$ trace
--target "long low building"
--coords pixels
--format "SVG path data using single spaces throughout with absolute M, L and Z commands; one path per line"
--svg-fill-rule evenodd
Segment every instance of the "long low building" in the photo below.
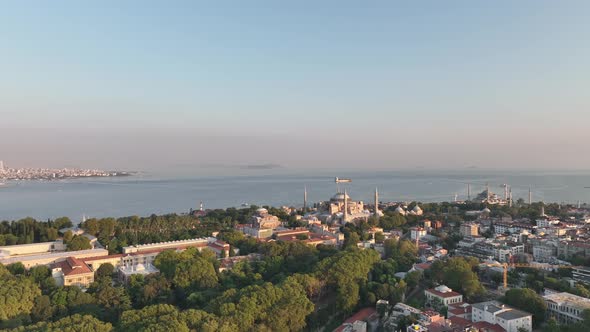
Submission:
M 0 259 L 0 263 L 7 265 L 19 262 L 23 264 L 26 269 L 40 265 L 48 265 L 59 262 L 64 261 L 69 257 L 73 257 L 79 259 L 94 257 L 107 256 L 109 251 L 105 249 L 87 249 L 89 250 L 84 250 L 64 252 L 55 252 L 40 254 L 20 256 L 12 256 L 8 258 Z
M 554 318 L 559 322 L 563 324 L 571 324 L 580 322 L 584 320 L 582 316 L 583 311 L 590 308 L 590 299 L 582 297 L 566 292 L 559 292 L 545 295 L 543 298 L 547 305 L 547 315 Z
M 62 240 L 57 240 L 55 241 L 26 244 L 4 246 L 0 246 L 0 260 L 17 256 L 22 256 L 39 254 L 46 253 L 65 251 L 66 247 Z

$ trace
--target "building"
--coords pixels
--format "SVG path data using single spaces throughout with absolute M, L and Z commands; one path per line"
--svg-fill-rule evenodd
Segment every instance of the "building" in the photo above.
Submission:
M 550 242 L 546 242 L 538 244 L 533 244 L 532 249 L 533 255 L 533 259 L 538 262 L 548 262 L 552 260 L 556 257 L 557 253 L 557 246 Z
M 0 246 L 0 260 L 18 256 L 22 256 L 40 254 L 56 252 L 62 252 L 66 250 L 66 246 L 62 240 L 54 240 L 56 241 L 37 243 L 25 244 L 4 246 Z
M 420 324 L 412 324 L 408 326 L 407 327 L 406 332 L 428 332 L 429 330 L 427 327 Z
M 459 293 L 454 291 L 445 285 L 441 285 L 435 288 L 425 290 L 425 294 L 427 303 L 434 304 L 432 303 L 438 302 L 445 306 L 449 306 L 451 304 L 463 302 L 463 296 Z
M 83 288 L 87 288 L 94 280 L 94 271 L 89 268 L 82 260 L 74 257 L 68 257 L 63 261 L 52 264 L 52 276 L 56 281 L 56 286 L 77 286 Z
M 270 229 L 274 229 L 281 226 L 281 222 L 278 217 L 270 214 L 266 208 L 260 208 L 256 210 L 256 212 L 251 218 L 251 222 L 252 227 L 257 228 Z
M 479 225 L 475 223 L 465 223 L 461 225 L 460 230 L 461 234 L 465 237 L 479 236 Z
M 334 332 L 365 332 L 372 329 L 368 329 L 368 325 L 376 326 L 378 323 L 379 317 L 377 312 L 375 308 L 364 308 L 359 311 L 352 316 L 345 320 L 342 325 L 335 329 Z
M 426 236 L 427 234 L 427 230 L 421 227 L 413 227 L 411 228 L 410 229 L 410 239 L 413 241 L 420 240 Z
M 116 270 L 121 264 L 121 259 L 123 256 L 123 254 L 115 254 L 113 255 L 83 258 L 81 259 L 91 270 L 95 271 L 103 264 L 110 263 Z
M 89 249 L 85 250 L 66 252 L 53 252 L 30 255 L 21 255 L 11 256 L 7 258 L 0 258 L 0 263 L 6 265 L 18 262 L 22 263 L 26 269 L 28 269 L 34 266 L 42 265 L 46 265 L 48 266 L 54 263 L 65 261 L 69 257 L 73 257 L 79 259 L 94 257 L 107 256 L 108 254 L 108 250 L 102 249 Z
M 518 310 L 495 301 L 490 301 L 474 304 L 472 306 L 472 322 L 486 322 L 492 325 L 498 325 L 508 332 L 519 332 L 518 329 L 523 329 L 527 331 L 532 331 L 532 314 Z
M 590 284 L 590 268 L 588 267 L 584 267 L 580 266 L 572 269 L 573 279 L 577 282 L 581 282 Z
M 123 255 L 136 254 L 143 254 L 155 257 L 159 252 L 170 249 L 180 251 L 190 248 L 195 248 L 200 251 L 206 248 L 216 252 L 218 256 L 223 255 L 225 257 L 229 256 L 230 245 L 213 237 L 207 238 L 199 238 L 193 239 L 172 241 L 138 245 L 123 247 Z
M 571 324 L 583 321 L 582 315 L 583 311 L 590 308 L 590 299 L 565 292 L 546 294 L 543 298 L 547 305 L 547 316 L 555 318 L 560 324 Z
M 562 241 L 558 243 L 557 253 L 559 258 L 568 259 L 574 256 L 578 255 L 586 257 L 590 257 L 590 243 L 579 241 Z
M 142 263 L 135 264 L 131 263 L 125 263 L 125 265 L 121 265 L 118 269 L 118 273 L 119 279 L 126 283 L 128 283 L 133 275 L 141 274 L 145 276 L 159 273 L 159 270 L 151 263 L 142 264 Z
M 458 303 L 456 303 L 448 305 L 447 315 L 449 318 L 454 316 L 459 317 L 466 319 L 470 321 L 472 320 L 472 308 L 471 304 L 462 302 Z
M 399 302 L 394 306 L 392 310 L 398 312 L 402 313 L 402 315 L 407 316 L 414 315 L 419 316 L 422 312 L 422 311 L 418 309 L 408 305 L 401 302 Z
M 367 218 L 372 214 L 366 210 L 362 201 L 352 201 L 349 195 L 345 192 L 338 192 L 327 202 L 322 203 L 322 210 L 333 219 L 340 219 L 342 224 L 349 221 L 359 218 Z

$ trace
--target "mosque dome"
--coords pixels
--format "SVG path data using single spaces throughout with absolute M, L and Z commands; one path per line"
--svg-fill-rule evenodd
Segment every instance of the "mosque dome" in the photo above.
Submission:
M 256 213 L 260 215 L 267 214 L 268 214 L 268 210 L 265 208 L 260 208 L 256 210 Z
M 345 196 L 347 200 L 351 200 L 350 199 L 349 195 L 342 193 L 337 193 L 332 197 L 332 201 L 344 201 L 345 198 Z
M 413 209 L 412 211 L 417 212 L 415 213 L 419 212 L 422 212 L 422 210 L 417 204 Z
M 400 206 L 398 206 L 395 210 L 396 213 L 404 214 L 406 213 L 404 209 Z
M 487 208 L 485 208 L 480 212 L 488 214 L 492 212 L 491 211 L 490 209 L 486 207 Z

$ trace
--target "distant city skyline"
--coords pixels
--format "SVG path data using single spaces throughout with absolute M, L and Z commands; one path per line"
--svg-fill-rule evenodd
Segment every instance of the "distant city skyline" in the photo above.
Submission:
M 583 1 L 531 1 L 482 3 L 470 1 L 409 3 L 385 1 L 367 4 L 349 1 L 278 3 L 259 1 L 218 4 L 177 1 L 172 3 L 138 2 L 87 4 L 72 2 L 5 3 L 0 13 L 0 36 L 3 42 L 0 64 L 0 156 L 6 167 L 66 167 L 143 170 L 184 170 L 219 165 L 232 169 L 252 165 L 279 165 L 288 169 L 315 168 L 376 169 L 454 168 L 527 169 L 590 169 L 590 156 L 587 151 L 590 98 L 585 87 L 590 86 L 590 25 L 586 24 L 590 3 Z

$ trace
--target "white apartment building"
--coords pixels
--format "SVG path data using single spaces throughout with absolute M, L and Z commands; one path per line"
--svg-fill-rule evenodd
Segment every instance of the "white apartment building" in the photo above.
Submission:
M 554 318 L 559 322 L 563 324 L 571 324 L 579 322 L 583 320 L 582 313 L 585 309 L 590 309 L 590 299 L 565 292 L 556 293 L 548 294 L 543 297 L 547 305 L 547 315 Z
M 414 227 L 410 229 L 410 239 L 413 241 L 419 240 L 426 236 L 427 234 L 427 230 L 421 227 Z
M 540 262 L 549 262 L 551 258 L 555 258 L 557 254 L 557 246 L 551 243 L 543 243 L 545 244 L 533 245 L 533 257 L 535 261 Z
M 472 306 L 472 322 L 486 322 L 492 324 L 496 324 L 500 326 L 508 332 L 518 332 L 519 327 L 532 332 L 532 314 L 511 308 L 511 307 L 504 305 L 495 301 L 490 301 L 474 304 Z

